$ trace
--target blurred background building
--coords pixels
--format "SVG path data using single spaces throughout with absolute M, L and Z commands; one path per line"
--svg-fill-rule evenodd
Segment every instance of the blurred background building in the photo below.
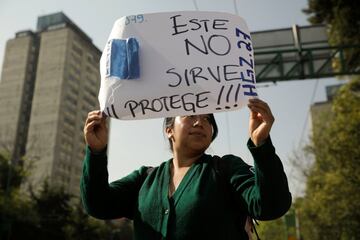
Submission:
M 311 123 L 312 129 L 313 136 L 314 135 L 319 134 L 326 126 L 333 114 L 331 110 L 332 104 L 332 102 L 336 94 L 340 88 L 343 84 L 338 84 L 334 85 L 331 85 L 326 87 L 326 95 L 327 99 L 326 101 L 318 102 L 313 103 L 310 108 L 311 117 L 312 125 Z
M 99 60 L 102 52 L 93 44 L 91 39 L 65 15 L 60 12 L 53 14 L 39 17 L 36 31 L 27 30 L 16 33 L 15 37 L 7 42 L 0 85 L 0 147 L 9 151 L 12 155 L 12 162 L 18 162 L 21 157 L 25 155 L 27 160 L 33 161 L 30 181 L 35 188 L 46 179 L 53 185 L 64 187 L 67 192 L 79 197 L 79 183 L 81 171 L 81 165 L 84 153 L 83 124 L 89 111 L 98 108 L 97 94 L 100 85 L 99 74 Z

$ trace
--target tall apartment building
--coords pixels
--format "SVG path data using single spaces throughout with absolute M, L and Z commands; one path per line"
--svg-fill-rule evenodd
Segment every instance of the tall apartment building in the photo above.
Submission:
M 13 161 L 16 161 L 20 156 L 24 155 L 26 147 L 26 142 L 31 111 L 31 106 L 36 73 L 36 69 L 38 50 L 38 36 L 34 33 L 30 31 L 24 31 L 16 34 L 16 38 L 8 41 L 7 43 L 0 86 L 0 148 L 5 149 L 11 152 Z
M 98 108 L 97 94 L 100 85 L 99 68 L 99 60 L 102 53 L 93 44 L 91 39 L 67 17 L 62 12 L 39 17 L 36 32 L 24 31 L 17 33 L 15 38 L 8 41 L 6 50 L 0 87 L 0 143 L 9 147 L 15 157 L 25 154 L 28 160 L 34 161 L 30 179 L 34 187 L 39 186 L 46 178 L 51 185 L 63 186 L 67 192 L 79 196 L 79 182 L 84 151 L 83 125 L 88 112 Z

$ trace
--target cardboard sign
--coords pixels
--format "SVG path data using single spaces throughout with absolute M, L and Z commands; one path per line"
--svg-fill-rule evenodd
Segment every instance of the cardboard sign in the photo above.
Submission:
M 257 96 L 255 80 L 253 51 L 250 34 L 245 22 L 241 17 L 231 14 L 215 12 L 188 11 L 184 12 L 176 12 L 149 14 L 145 14 L 123 17 L 116 21 L 100 61 L 101 85 L 99 96 L 100 108 L 108 116 L 120 119 L 140 119 L 184 115 L 201 114 L 235 110 L 245 105 L 249 97 Z

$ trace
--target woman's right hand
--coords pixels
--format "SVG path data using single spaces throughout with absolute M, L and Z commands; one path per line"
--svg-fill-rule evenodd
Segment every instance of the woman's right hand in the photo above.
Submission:
M 96 110 L 98 111 L 93 111 L 88 113 L 88 116 L 85 122 L 84 129 L 84 134 L 85 140 L 88 145 L 92 151 L 99 152 L 105 149 L 106 146 L 108 142 L 108 129 L 106 125 L 106 116 L 103 116 L 100 110 Z

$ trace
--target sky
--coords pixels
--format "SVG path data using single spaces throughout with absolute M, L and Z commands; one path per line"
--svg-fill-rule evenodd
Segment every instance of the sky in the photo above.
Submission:
M 271 1 L 259 0 L 134 0 L 130 1 L 120 0 L 109 0 L 105 1 L 95 0 L 64 0 L 60 1 L 52 0 L 0 0 L 0 63 L 2 67 L 6 41 L 14 37 L 16 32 L 24 30 L 35 30 L 38 16 L 62 11 L 90 37 L 99 49 L 103 50 L 115 20 L 123 16 L 145 13 L 194 10 L 227 12 L 235 14 L 237 12 L 246 21 L 250 31 L 257 31 L 291 27 L 294 23 L 303 26 L 308 25 L 307 16 L 303 14 L 301 10 L 307 7 L 307 0 L 275 0 Z M 284 164 L 285 171 L 288 176 L 291 191 L 295 195 L 300 195 L 304 187 L 304 181 L 299 177 L 295 168 L 290 163 L 289 159 L 307 143 L 311 128 L 311 122 L 309 112 L 310 106 L 315 102 L 326 101 L 325 86 L 341 83 L 340 81 L 332 78 L 271 83 L 258 86 L 258 95 L 269 104 L 275 117 L 275 122 L 271 132 L 271 137 L 278 153 Z M 150 166 L 155 166 L 170 158 L 171 154 L 162 130 L 162 119 L 124 121 L 120 120 L 111 120 L 110 127 L 109 152 L 109 180 L 114 180 L 126 175 L 143 165 Z M 246 147 L 246 142 L 248 138 L 248 118 L 249 112 L 246 108 L 237 111 L 215 114 L 219 127 L 219 135 L 209 148 L 208 153 L 217 155 L 232 154 L 239 156 L 252 165 L 252 158 Z

